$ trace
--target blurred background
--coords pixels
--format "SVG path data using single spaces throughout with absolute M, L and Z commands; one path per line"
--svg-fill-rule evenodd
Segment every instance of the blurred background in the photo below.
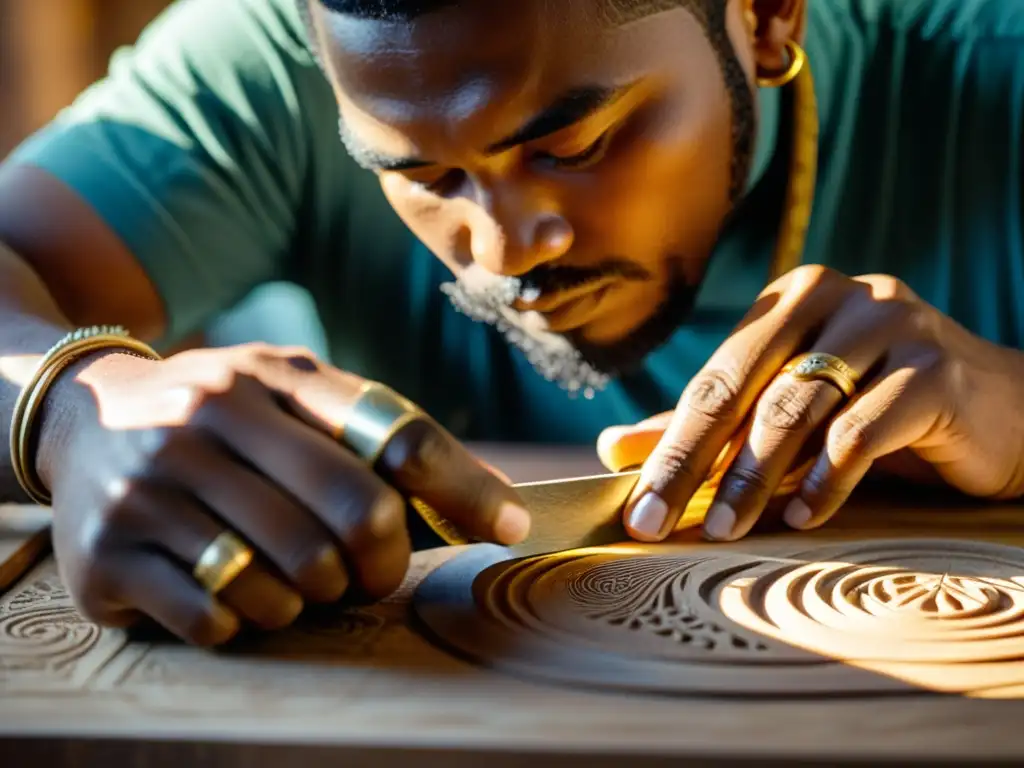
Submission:
M 146 24 L 169 4 L 169 0 L 0 0 L 0 116 L 0 156 L 6 155 L 25 136 L 43 125 L 87 86 L 104 74 L 109 58 L 119 46 L 132 43 Z
M 147 24 L 173 0 L 0 0 L 0 159 L 31 133 L 44 125 L 83 90 L 105 74 L 111 56 L 119 47 L 132 44 Z M 327 353 L 322 328 L 309 295 L 294 285 L 276 283 L 262 287 L 204 331 L 181 344 L 176 350 L 201 346 L 220 346 L 254 341 L 305 346 L 324 358 Z

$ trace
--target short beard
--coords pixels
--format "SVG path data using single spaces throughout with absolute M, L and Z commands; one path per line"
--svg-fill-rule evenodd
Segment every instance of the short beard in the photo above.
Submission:
M 611 379 L 632 372 L 652 352 L 664 344 L 686 320 L 692 310 L 698 287 L 686 281 L 682 258 L 672 258 L 670 262 L 667 296 L 651 316 L 622 340 L 608 344 L 590 344 L 576 332 L 561 334 L 530 327 L 526 315 L 512 308 L 513 302 L 524 294 L 524 280 L 512 277 L 496 277 L 484 286 L 471 285 L 461 279 L 440 286 L 455 308 L 472 319 L 495 327 L 511 345 L 519 349 L 538 373 L 547 380 L 556 383 L 573 398 L 581 394 L 588 399 L 606 387 Z

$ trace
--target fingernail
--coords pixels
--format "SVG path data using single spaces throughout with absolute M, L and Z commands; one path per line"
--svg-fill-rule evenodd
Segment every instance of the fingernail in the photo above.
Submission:
M 638 538 L 656 541 L 662 539 L 662 530 L 665 525 L 669 510 L 667 504 L 660 496 L 653 492 L 648 492 L 637 502 L 630 513 L 628 525 Z
M 730 506 L 722 502 L 716 502 L 711 505 L 706 516 L 703 528 L 704 535 L 708 538 L 719 540 L 726 540 L 730 538 L 736 522 L 736 513 Z
M 783 517 L 786 524 L 795 529 L 801 529 L 805 527 L 812 517 L 812 512 L 808 505 L 800 498 L 792 498 L 785 509 Z
M 520 505 L 510 502 L 506 502 L 500 507 L 495 525 L 495 533 L 498 540 L 503 543 L 511 545 L 518 544 L 527 538 L 531 527 L 531 517 L 528 511 Z

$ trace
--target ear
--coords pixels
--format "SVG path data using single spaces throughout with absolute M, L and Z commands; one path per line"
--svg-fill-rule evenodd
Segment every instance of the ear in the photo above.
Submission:
M 805 33 L 807 0 L 744 0 L 744 15 L 747 25 L 753 36 L 755 58 L 759 73 L 772 74 L 784 71 L 789 64 L 785 46 L 787 42 L 802 42 Z

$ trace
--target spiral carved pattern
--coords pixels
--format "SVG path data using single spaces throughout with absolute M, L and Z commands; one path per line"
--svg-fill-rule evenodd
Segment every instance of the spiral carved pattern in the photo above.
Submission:
M 90 652 L 97 644 L 101 635 L 100 628 L 82 618 L 74 609 L 63 590 L 43 581 L 29 587 L 10 603 L 0 607 L 0 681 L 8 674 L 30 671 L 45 671 L 52 675 L 69 674 L 76 661 Z
M 756 554 L 722 549 L 638 545 L 596 548 L 509 561 L 498 558 L 480 568 L 458 558 L 431 575 L 416 596 L 417 610 L 437 638 L 480 662 L 529 675 L 590 685 L 731 695 L 940 691 L 1016 696 L 1024 684 L 1024 550 L 1008 546 L 944 540 L 901 540 L 838 544 L 798 552 L 794 545 Z

